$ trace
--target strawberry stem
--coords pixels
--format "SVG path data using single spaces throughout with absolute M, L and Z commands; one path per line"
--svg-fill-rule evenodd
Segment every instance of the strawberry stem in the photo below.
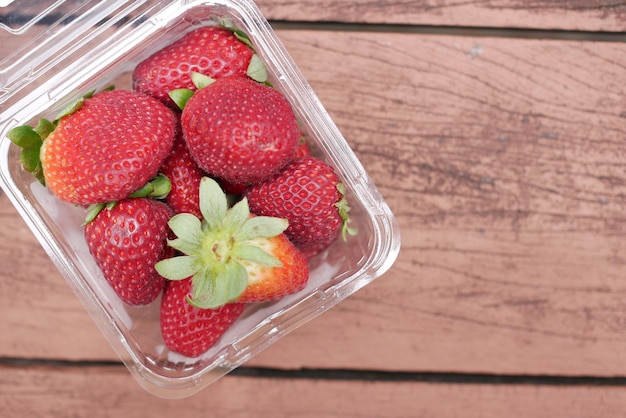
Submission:
M 171 189 L 171 183 L 168 177 L 162 174 L 159 174 L 152 179 L 139 189 L 131 194 L 129 197 L 133 198 L 146 197 L 150 197 L 156 199 L 164 199 L 169 193 Z

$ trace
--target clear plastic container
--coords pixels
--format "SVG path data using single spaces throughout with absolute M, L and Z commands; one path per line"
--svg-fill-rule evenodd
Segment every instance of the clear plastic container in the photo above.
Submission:
M 0 60 L 0 185 L 59 269 L 109 342 L 141 386 L 155 395 L 170 398 L 181 398 L 193 394 L 243 363 L 277 340 L 333 306 L 387 271 L 396 259 L 400 246 L 399 230 L 395 218 L 347 143 L 254 3 L 246 0 L 107 1 L 41 0 L 0 1 L 0 30 L 10 32 L 1 38 L 11 42 L 14 53 Z M 188 358 L 169 351 L 162 341 L 159 326 L 159 300 L 143 308 L 123 304 L 108 286 L 87 249 L 81 226 L 85 210 L 58 200 L 21 167 L 18 148 L 6 138 L 6 133 L 16 125 L 33 124 L 42 117 L 53 119 L 64 108 L 86 92 L 112 85 L 130 90 L 132 69 L 150 54 L 199 26 L 216 24 L 226 17 L 249 36 L 270 74 L 270 82 L 286 96 L 292 105 L 314 150 L 335 168 L 347 188 L 347 197 L 352 208 L 350 226 L 358 228 L 358 234 L 345 241 L 339 240 L 328 250 L 310 261 L 311 278 L 305 290 L 275 302 L 249 305 L 243 315 L 209 351 L 197 358 Z

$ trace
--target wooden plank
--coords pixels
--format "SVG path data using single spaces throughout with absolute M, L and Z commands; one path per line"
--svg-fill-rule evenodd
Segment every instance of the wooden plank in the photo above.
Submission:
M 622 166 L 626 152 L 626 87 L 622 81 L 626 63 L 625 44 L 517 40 L 372 33 L 281 31 L 280 36 L 399 218 L 403 234 L 403 248 L 395 267 L 384 277 L 259 355 L 250 364 L 290 368 L 358 368 L 362 369 L 613 376 L 626 374 L 626 340 L 624 336 L 624 286 L 626 175 Z M 0 322 L 0 356 L 70 358 L 114 358 L 52 266 L 39 251 L 4 198 L 0 202 L 3 224 L 0 257 L 20 261 L 0 272 L 0 317 L 10 319 Z M 44 300 L 37 304 L 31 294 Z M 24 281 L 33 284 L 27 292 Z
M 22 357 L 84 359 L 98 359 L 117 358 L 112 350 L 64 279 L 10 203 L 3 193 L 0 197 L 0 224 L 3 230 L 0 234 L 0 259 L 3 260 L 0 275 L 0 333 L 4 336 L 0 340 L 0 356 Z
M 286 364 L 312 366 L 318 358 L 336 368 L 350 363 L 365 368 L 432 370 L 494 371 L 500 373 L 623 374 L 620 366 L 625 360 L 623 284 L 625 177 L 626 90 L 620 80 L 626 65 L 626 46 L 620 45 L 392 35 L 337 34 L 305 40 L 306 34 L 288 33 L 282 37 L 399 218 L 403 234 L 403 246 L 397 265 L 383 278 L 297 334 L 305 337 L 303 343 L 281 342 L 260 362 L 276 357 Z M 351 340 L 354 346 L 341 350 Z
M 295 2 L 290 0 L 258 0 L 257 4 L 268 19 L 291 21 L 320 22 L 380 23 L 413 25 L 506 28 L 545 29 L 622 32 L 626 29 L 626 5 L 608 0 L 595 1 L 575 0 L 554 2 L 547 0 L 525 1 L 514 0 L 476 1 L 466 1 L 462 2 L 447 0 L 433 2 L 429 1 L 393 2 L 373 2 L 365 0 L 316 1 L 308 0 Z
M 600 386 L 546 386 L 360 381 L 227 377 L 186 400 L 168 400 L 154 397 L 141 389 L 123 369 L 114 367 L 14 367 L 0 366 L 0 415 L 6 417 L 28 416 L 33 417 L 66 416 L 115 417 L 177 416 L 181 418 L 206 415 L 209 410 L 211 417 L 223 418 L 253 417 L 257 418 L 328 417 L 382 417 L 409 418 L 430 417 L 449 418 L 461 416 L 487 418 L 548 416 L 554 418 L 602 418 L 621 417 L 626 406 L 626 393 L 622 387 Z

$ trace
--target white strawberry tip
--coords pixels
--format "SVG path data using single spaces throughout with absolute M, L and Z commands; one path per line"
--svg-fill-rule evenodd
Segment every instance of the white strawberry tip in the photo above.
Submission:
M 195 307 L 206 309 L 216 309 L 228 303 L 235 302 L 248 286 L 248 272 L 241 262 L 250 262 L 267 266 L 281 266 L 281 262 L 260 247 L 258 241 L 279 235 L 287 229 L 288 221 L 281 218 L 251 215 L 246 197 L 229 208 L 226 195 L 216 181 L 205 176 L 200 182 L 200 209 L 203 219 L 187 213 L 178 214 L 171 218 L 169 225 L 176 238 L 168 241 L 169 245 L 184 254 L 157 262 L 155 268 L 160 275 L 169 280 L 181 280 L 192 276 L 192 290 L 187 301 Z

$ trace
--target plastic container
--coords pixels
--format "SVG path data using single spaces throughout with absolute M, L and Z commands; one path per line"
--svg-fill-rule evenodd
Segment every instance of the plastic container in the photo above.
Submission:
M 14 42 L 14 54 L 0 59 L 0 180 L 1 186 L 101 330 L 140 385 L 158 397 L 179 398 L 191 395 L 240 365 L 280 338 L 328 309 L 384 273 L 395 261 L 400 245 L 399 230 L 393 215 L 361 165 L 255 4 L 246 0 L 192 1 L 137 1 L 21 0 L 13 4 L 8 0 L 0 0 L 0 29 L 11 33 L 0 38 Z M 81 227 L 85 210 L 62 202 L 53 196 L 21 167 L 18 148 L 5 137 L 8 130 L 17 125 L 34 124 L 42 117 L 53 119 L 64 108 L 86 92 L 113 84 L 118 88 L 131 88 L 131 76 L 134 66 L 153 52 L 198 26 L 216 24 L 225 17 L 248 34 L 269 72 L 271 83 L 289 99 L 315 151 L 335 168 L 347 188 L 347 196 L 352 208 L 350 225 L 359 231 L 346 242 L 338 240 L 330 249 L 310 260 L 311 276 L 307 289 L 279 301 L 248 306 L 240 320 L 205 354 L 197 358 L 187 358 L 165 349 L 159 330 L 159 300 L 145 307 L 133 307 L 123 304 L 108 286 L 87 250 Z

